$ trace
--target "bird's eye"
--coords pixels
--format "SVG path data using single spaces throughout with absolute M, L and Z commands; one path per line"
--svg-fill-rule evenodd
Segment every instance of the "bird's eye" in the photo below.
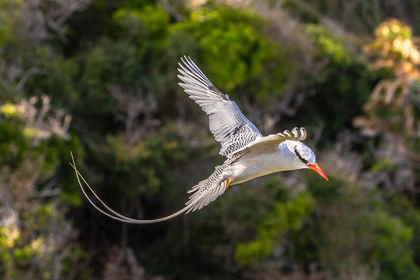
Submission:
M 305 164 L 308 164 L 308 160 L 304 159 L 297 150 L 296 146 L 294 149 L 295 153 L 300 160 Z

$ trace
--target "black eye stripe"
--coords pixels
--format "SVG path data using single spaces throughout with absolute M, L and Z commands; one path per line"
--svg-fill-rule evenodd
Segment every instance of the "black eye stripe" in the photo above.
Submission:
M 294 149 L 295 153 L 298 157 L 304 164 L 308 164 L 308 160 L 304 159 L 297 150 L 296 147 Z

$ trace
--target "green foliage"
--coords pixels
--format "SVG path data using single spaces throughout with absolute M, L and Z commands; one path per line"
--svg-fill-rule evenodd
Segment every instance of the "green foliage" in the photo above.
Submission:
M 410 244 L 413 240 L 413 228 L 400 217 L 395 217 L 377 191 L 362 191 L 357 186 L 353 186 L 342 180 L 332 179 L 330 184 L 317 180 L 313 174 L 309 179 L 308 189 L 315 199 L 315 211 L 316 215 L 312 217 L 313 221 L 307 221 L 308 227 L 304 229 L 301 244 L 310 248 L 316 248 L 316 253 L 324 269 L 329 270 L 334 274 L 348 270 L 347 273 L 351 273 L 359 267 L 368 267 L 372 273 L 378 268 L 380 275 L 380 279 L 417 279 L 420 275 L 420 271 L 413 261 L 413 249 Z M 344 262 L 336 262 L 339 258 Z M 395 199 L 404 201 L 404 198 Z M 325 192 L 320 192 L 321 188 Z M 316 234 L 316 237 L 310 237 Z
M 200 57 L 206 67 L 206 73 L 212 78 L 213 82 L 223 89 L 230 90 L 241 85 L 259 81 L 259 90 L 252 95 L 262 101 L 267 100 L 269 94 L 275 94 L 287 85 L 289 78 L 293 71 L 288 58 L 290 50 L 285 50 L 262 35 L 264 21 L 250 11 L 233 9 L 226 6 L 217 6 L 210 9 L 205 8 L 192 12 L 188 21 L 173 26 L 174 31 L 185 30 L 191 33 L 196 40 L 200 51 Z M 266 75 L 269 73 L 277 78 L 275 83 Z
M 81 260 L 86 257 L 84 252 L 78 245 L 73 249 L 69 248 L 67 244 L 55 244 L 60 242 L 60 240 L 56 240 L 52 237 L 45 234 L 46 229 L 54 223 L 60 227 L 64 227 L 65 225 L 60 213 L 50 203 L 37 208 L 34 213 L 30 213 L 23 219 L 24 227 L 20 227 L 15 224 L 0 227 L 0 273 L 7 279 L 28 279 L 32 278 L 41 279 L 50 279 L 54 273 L 56 268 L 54 261 L 60 261 L 60 259 L 55 257 L 54 246 L 59 245 L 63 246 L 62 249 L 71 250 L 72 255 L 64 260 L 67 262 L 67 268 L 65 265 L 63 275 L 70 275 L 76 272 L 68 269 L 70 263 L 74 264 L 74 258 Z M 62 252 L 64 257 L 66 252 Z
M 417 247 L 412 245 L 415 240 L 414 235 L 418 235 L 418 229 L 415 222 L 420 216 L 409 207 L 405 198 L 393 196 L 391 204 L 387 203 L 376 190 L 363 191 L 341 179 L 331 178 L 330 182 L 321 181 L 316 174 L 311 174 L 307 177 L 308 190 L 291 199 L 282 195 L 276 198 L 282 201 L 276 203 L 274 210 L 265 215 L 258 226 L 256 240 L 247 244 L 239 243 L 236 249 L 236 259 L 241 264 L 255 267 L 278 246 L 284 248 L 280 258 L 283 262 L 279 268 L 285 271 L 292 268 L 287 265 L 295 261 L 302 266 L 306 263 L 317 262 L 321 265 L 322 270 L 335 277 L 342 275 L 356 275 L 361 268 L 365 269 L 366 277 L 375 277 L 375 271 L 379 271 L 380 279 L 418 279 L 420 271 L 413 261 L 413 256 L 417 251 Z
M 22 111 L 17 105 L 9 101 L 8 100 L 5 104 L 0 107 L 0 113 L 4 115 L 7 119 L 8 118 L 22 119 L 23 116 Z
M 158 134 L 150 134 L 143 140 L 130 145 L 123 136 L 108 136 L 106 143 L 101 149 L 100 157 L 103 163 L 107 168 L 109 172 L 115 173 L 118 176 L 109 180 L 109 185 L 113 189 L 117 188 L 125 192 L 123 194 L 129 196 L 143 194 L 151 196 L 162 190 L 171 191 L 174 183 L 168 171 L 175 166 L 181 165 L 189 159 L 192 151 L 188 146 L 183 137 L 176 132 L 176 127 L 169 125 L 159 130 Z
M 145 44 L 145 49 L 149 51 L 154 51 L 149 49 L 147 43 L 152 43 L 151 47 L 155 41 L 166 37 L 169 21 L 169 14 L 161 8 L 157 8 L 150 6 L 146 6 L 145 8 L 140 10 L 124 9 L 119 9 L 114 13 L 113 18 L 117 25 L 119 25 L 130 39 L 134 39 L 141 44 Z
M 30 159 L 38 162 L 40 169 L 40 177 L 43 179 L 48 179 L 56 172 L 59 167 L 68 166 L 65 162 L 68 159 L 69 151 L 73 151 L 73 154 L 77 157 L 82 157 L 83 151 L 80 143 L 77 137 L 72 137 L 68 140 L 62 138 L 54 134 L 46 139 L 39 141 L 35 139 L 38 132 L 39 128 L 33 127 L 25 123 L 25 118 L 23 118 L 23 107 L 19 105 L 8 102 L 0 108 L 0 113 L 7 117 L 6 121 L 0 122 L 0 152 L 1 156 L 0 164 L 4 165 L 13 170 L 19 167 L 25 160 Z M 75 182 L 71 183 L 63 182 L 63 195 L 76 195 L 78 199 L 72 201 L 76 204 L 80 203 L 80 200 L 75 192 L 77 189 Z M 66 168 L 67 175 L 73 175 L 72 171 Z
M 309 37 L 313 40 L 316 50 L 315 59 L 320 60 L 323 66 L 317 74 L 317 79 L 308 79 L 309 86 L 316 94 L 307 101 L 308 105 L 303 107 L 301 111 L 302 119 L 307 119 L 310 125 L 320 126 L 324 127 L 323 137 L 333 139 L 342 128 L 354 129 L 353 121 L 356 116 L 360 115 L 363 111 L 363 106 L 368 100 L 372 90 L 372 85 L 377 83 L 378 79 L 385 73 L 371 69 L 364 59 L 358 54 L 353 51 L 350 51 L 343 41 L 344 39 L 334 34 L 323 26 L 311 24 L 307 24 L 305 29 Z
M 379 265 L 381 272 L 381 279 L 418 279 L 420 276 L 420 271 L 413 261 L 412 256 L 413 252 L 410 246 L 413 234 L 413 229 L 403 223 L 400 219 L 391 217 L 388 213 L 379 211 L 374 213 L 375 220 L 377 224 L 378 235 L 375 242 L 376 251 L 374 257 L 378 258 Z
M 275 248 L 275 243 L 281 240 L 279 237 L 290 231 L 295 232 L 301 229 L 305 219 L 311 211 L 314 205 L 312 197 L 306 194 L 299 194 L 296 198 L 289 201 L 276 203 L 272 211 L 261 221 L 259 226 L 256 240 L 246 244 L 238 244 L 236 251 L 236 258 L 240 264 L 249 265 L 252 264 L 273 252 Z
M 379 158 L 371 168 L 373 172 L 377 172 L 385 170 L 388 170 L 392 168 L 393 166 L 393 165 L 392 161 L 388 158 L 381 158 L 380 160 Z
M 16 118 L 15 114 L 11 114 L 12 118 L 8 118 L 0 123 L 0 147 L 1 159 L 0 164 L 2 173 L 0 179 L 2 190 L 7 195 L 5 200 L 0 203 L 4 223 L 0 229 L 0 275 L 6 279 L 50 279 L 55 272 L 55 265 L 61 261 L 56 252 L 59 248 L 70 251 L 74 249 L 71 244 L 62 244 L 63 241 L 68 243 L 69 233 L 65 231 L 66 223 L 64 216 L 65 211 L 63 205 L 68 205 L 69 199 L 57 199 L 54 203 L 45 201 L 40 203 L 39 198 L 34 197 L 38 188 L 42 193 L 45 180 L 49 180 L 65 162 L 68 157 L 68 151 L 72 148 L 76 155 L 81 155 L 81 144 L 76 140 L 67 141 L 57 136 L 53 136 L 35 143 L 33 138 L 25 134 L 25 118 Z M 80 204 L 79 194 L 74 192 L 74 188 L 70 190 L 65 188 L 68 184 L 63 182 L 62 196 L 77 197 L 72 201 L 75 205 Z M 40 182 L 38 187 L 34 186 L 34 182 Z M 10 109 L 2 112 L 10 114 Z M 67 258 L 65 250 L 62 257 Z M 72 172 L 67 167 L 65 172 Z M 84 258 L 80 255 L 79 262 Z M 14 203 L 9 202 L 12 197 Z M 58 235 L 62 239 L 55 239 Z M 74 263 L 75 258 L 69 262 Z M 63 206 L 58 207 L 58 203 Z
M 320 56 L 324 58 L 329 58 L 333 63 L 338 64 L 344 67 L 348 66 L 352 63 L 353 55 L 348 51 L 344 45 L 342 40 L 338 36 L 333 34 L 326 28 L 320 25 L 308 24 L 306 27 L 306 32 L 308 32 L 309 36 L 313 38 L 317 47 Z
M 74 81 L 79 72 L 78 66 L 76 62 L 72 60 L 59 59 L 50 60 L 46 65 L 42 65 L 42 72 L 36 75 L 31 76 L 27 84 L 28 91 L 37 94 L 43 94 L 47 92 L 57 106 L 63 106 L 79 98 L 79 91 L 75 89 Z
M 404 155 L 389 156 L 379 147 L 381 136 L 367 142 L 353 126 L 354 118 L 361 115 L 376 83 L 397 74 L 395 69 L 372 69 L 358 44 L 368 37 L 356 32 L 350 37 L 339 27 L 348 25 L 344 17 L 335 23 L 323 14 L 341 13 L 346 2 L 283 1 L 280 11 L 272 0 L 272 6 L 257 5 L 246 7 L 223 5 L 210 1 L 202 6 L 176 1 L 131 0 L 113 1 L 98 0 L 72 14 L 65 14 L 66 21 L 57 27 L 48 17 L 60 18 L 58 2 L 32 7 L 28 1 L 0 1 L 0 212 L 9 207 L 17 216 L 17 223 L 3 224 L 5 212 L 0 213 L 0 279 L 57 279 L 55 268 L 60 267 L 60 279 L 90 279 L 91 274 L 98 278 L 152 277 L 157 274 L 170 279 L 194 279 L 283 278 L 304 279 L 420 279 L 420 216 L 417 193 L 409 189 L 399 192 L 373 185 L 376 178 L 386 178 L 388 185 L 400 190 L 403 183 L 397 172 L 409 174 L 414 186 L 418 185 L 417 154 L 419 149 L 417 133 L 409 134 L 410 141 L 395 142 Z M 72 168 L 68 166 L 71 150 L 82 174 L 108 205 L 134 218 L 156 218 L 180 209 L 187 198 L 185 191 L 212 172 L 222 160 L 217 154 L 217 145 L 208 131 L 207 120 L 200 110 L 177 85 L 177 63 L 182 55 L 190 56 L 221 91 L 229 94 L 263 130 L 273 132 L 296 126 L 313 126 L 323 128 L 321 138 L 308 137 L 320 145 L 317 154 L 337 169 L 327 171 L 329 183 L 315 174 L 296 171 L 281 177 L 275 175 L 232 187 L 220 198 L 201 211 L 160 224 L 145 227 L 120 225 L 98 214 L 82 197 Z M 370 50 L 380 58 L 411 62 L 409 102 L 416 104 L 417 67 L 416 26 L 411 28 L 391 19 L 380 26 Z M 395 133 L 401 127 L 400 110 L 370 110 L 378 120 L 392 120 L 386 128 Z M 353 157 L 337 159 L 324 149 L 329 146 L 352 151 L 361 167 L 345 169 Z M 53 98 L 48 109 L 38 102 L 29 111 L 23 102 L 44 94 Z M 379 19 L 380 4 L 370 6 L 362 1 L 357 10 L 374 12 L 374 22 Z M 52 129 L 63 124 L 53 112 L 73 117 L 69 128 L 63 125 L 60 135 Z M 115 257 L 110 249 L 132 248 L 136 256 Z M 405 111 L 415 125 L 420 117 L 418 107 Z M 360 22 L 355 21 L 354 30 L 360 30 Z M 408 56 L 403 43 L 411 47 Z M 349 133 L 345 140 L 338 136 Z M 48 117 L 57 117 L 48 123 Z
M 191 17 L 191 21 L 187 22 L 188 26 L 182 27 L 193 33 L 203 53 L 203 63 L 210 66 L 208 70 L 210 76 L 214 77 L 215 83 L 229 90 L 257 75 L 262 71 L 262 66 L 261 62 L 267 59 L 266 55 L 263 51 L 269 44 L 262 36 L 257 33 L 261 28 L 261 20 L 252 14 L 240 12 L 229 8 L 208 9 L 204 8 L 192 13 Z M 247 61 L 243 59 L 252 51 L 253 53 L 252 60 Z M 230 58 L 230 63 L 226 63 L 226 57 Z M 249 25 L 250 21 L 254 25 Z M 216 26 L 221 28 L 214 28 Z
M 0 3 L 0 49 L 2 48 L 5 42 L 14 37 L 12 33 L 14 26 L 19 19 L 20 14 L 22 5 L 22 0 L 1 0 Z
M 84 99 L 86 108 L 93 112 L 110 111 L 115 102 L 115 100 L 109 92 L 109 86 L 117 84 L 121 84 L 125 86 L 135 86 L 139 84 L 139 76 L 143 73 L 139 55 L 137 50 L 134 46 L 127 42 L 114 42 L 105 39 L 101 44 L 90 52 L 87 57 L 85 69 L 82 79 L 83 84 L 87 92 L 87 98 Z
M 11 123 L 0 123 L 0 152 L 2 156 L 0 160 L 2 164 L 6 164 L 12 166 L 16 166 L 23 158 L 26 151 L 27 153 L 29 146 L 26 138 L 20 129 L 15 124 Z

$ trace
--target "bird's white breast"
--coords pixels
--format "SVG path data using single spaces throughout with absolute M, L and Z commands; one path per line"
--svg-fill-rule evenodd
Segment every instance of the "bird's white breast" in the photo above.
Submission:
M 281 149 L 274 150 L 270 152 L 268 151 L 264 153 L 252 152 L 252 151 L 242 157 L 236 162 L 232 166 L 231 172 L 232 176 L 233 184 L 237 184 L 245 182 L 255 178 L 259 177 L 276 172 L 290 170 L 298 169 L 302 168 L 302 164 L 295 161 L 295 155 L 287 149 Z

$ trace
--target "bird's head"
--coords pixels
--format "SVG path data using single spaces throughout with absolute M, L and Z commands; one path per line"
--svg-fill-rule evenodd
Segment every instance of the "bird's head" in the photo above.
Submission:
M 329 179 L 328 178 L 321 168 L 316 162 L 316 157 L 313 151 L 307 146 L 301 142 L 297 141 L 286 141 L 290 143 L 286 143 L 288 147 L 292 154 L 292 160 L 293 160 L 295 165 L 296 165 L 300 168 L 308 168 L 314 171 L 328 181 Z

